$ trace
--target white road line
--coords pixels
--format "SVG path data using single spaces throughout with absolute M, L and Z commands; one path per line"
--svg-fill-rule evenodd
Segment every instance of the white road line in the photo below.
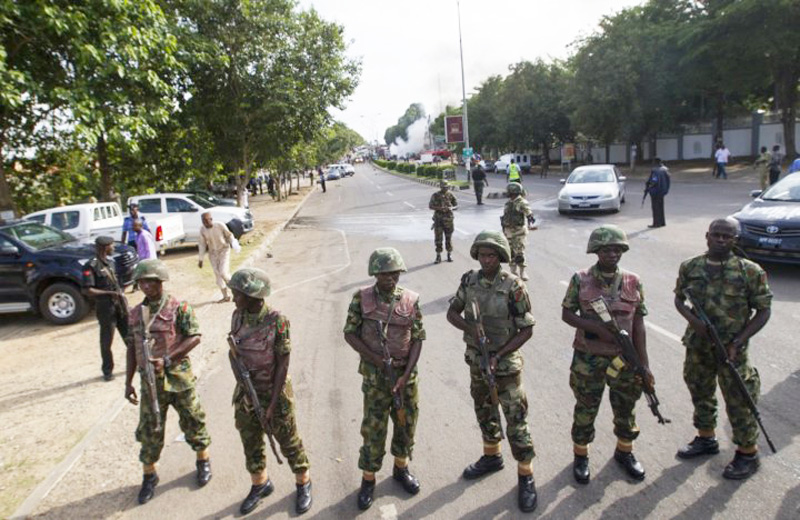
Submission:
M 393 503 L 380 507 L 381 520 L 396 520 L 398 517 L 398 512 L 396 507 Z
M 460 233 L 464 235 L 470 235 L 467 232 L 457 227 L 454 228 L 455 231 Z
M 386 191 L 386 194 L 390 196 L 394 196 L 394 194 L 388 191 Z
M 324 229 L 329 229 L 338 232 L 342 237 L 344 244 L 344 248 L 346 256 L 346 263 L 332 270 L 310 278 L 299 281 L 287 286 L 281 287 L 273 291 L 272 294 L 276 294 L 289 289 L 335 274 L 348 268 L 351 264 L 351 258 L 346 233 L 340 229 L 332 228 L 321 228 Z M 297 226 L 296 229 L 299 228 L 311 228 L 304 226 Z
M 659 333 L 666 337 L 679 343 L 683 343 L 681 337 L 659 326 L 652 323 L 653 322 L 646 321 L 646 326 L 654 331 Z
M 569 286 L 569 284 L 568 282 L 564 280 L 560 280 L 559 283 L 564 286 L 567 287 Z
M 413 209 L 416 209 L 416 206 L 406 201 L 403 201 L 404 204 Z

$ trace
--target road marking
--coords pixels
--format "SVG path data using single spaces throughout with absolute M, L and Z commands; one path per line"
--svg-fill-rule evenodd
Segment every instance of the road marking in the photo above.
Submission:
M 682 338 L 679 336 L 653 323 L 648 321 L 646 322 L 646 326 L 654 331 L 659 333 L 666 337 L 675 341 L 682 344 Z
M 404 204 L 413 209 L 416 209 L 416 207 L 412 204 L 406 201 L 403 201 Z
M 386 191 L 386 194 L 390 196 L 394 196 L 394 194 L 388 191 Z
M 396 520 L 398 517 L 397 507 L 393 504 L 388 504 L 380 507 L 381 520 Z
M 319 279 L 324 278 L 342 271 L 348 268 L 351 264 L 351 258 L 346 233 L 340 229 L 334 228 L 322 228 L 338 232 L 342 237 L 346 258 L 346 263 L 337 267 L 333 270 L 320 274 L 316 276 L 299 281 L 287 286 L 282 287 L 272 291 L 272 294 L 276 294 Z M 295 226 L 295 229 L 313 229 L 309 226 Z M 313 228 L 317 230 L 321 228 Z
M 457 227 L 455 227 L 454 230 L 464 235 L 470 235 L 467 232 Z
M 569 283 L 567 281 L 561 280 L 560 279 L 559 283 L 564 286 L 567 287 L 569 286 Z

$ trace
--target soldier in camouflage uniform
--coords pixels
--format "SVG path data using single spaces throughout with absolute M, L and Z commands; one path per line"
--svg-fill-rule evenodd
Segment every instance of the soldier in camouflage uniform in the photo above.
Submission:
M 510 269 L 512 274 L 516 274 L 519 267 L 519 276 L 523 281 L 527 281 L 528 277 L 525 271 L 526 264 L 525 253 L 528 231 L 528 221 L 532 214 L 529 204 L 525 197 L 525 191 L 523 186 L 517 182 L 512 182 L 507 185 L 507 192 L 509 199 L 506 203 L 501 221 L 502 228 L 510 247 L 511 252 Z
M 435 233 L 435 241 L 436 253 L 435 264 L 441 263 L 442 241 L 443 236 L 444 236 L 448 262 L 452 262 L 452 243 L 451 239 L 454 228 L 454 219 L 453 210 L 457 208 L 457 199 L 448 189 L 446 180 L 440 180 L 440 190 L 432 195 L 429 204 L 429 209 L 434 210 L 432 230 L 433 229 Z
M 644 317 L 647 313 L 641 281 L 637 275 L 618 267 L 622 254 L 629 249 L 628 239 L 623 230 L 614 225 L 605 225 L 594 230 L 589 237 L 587 254 L 597 254 L 598 262 L 590 268 L 575 273 L 572 277 L 562 304 L 562 320 L 577 329 L 573 343 L 574 352 L 570 372 L 570 384 L 576 400 L 573 417 L 572 434 L 574 456 L 573 475 L 577 482 L 585 484 L 590 480 L 588 445 L 593 441 L 595 434 L 594 422 L 600 406 L 606 385 L 608 385 L 617 445 L 614 458 L 634 480 L 642 481 L 645 477 L 645 471 L 633 454 L 633 442 L 640 434 L 635 418 L 635 406 L 642 393 L 641 381 L 637 381 L 632 370 L 619 358 L 621 353 L 613 335 L 592 309 L 590 302 L 598 298 L 603 298 L 618 326 L 629 334 L 652 383 L 648 365 Z
M 236 355 L 247 370 L 265 413 L 265 418 L 296 478 L 296 512 L 302 514 L 309 510 L 312 504 L 309 462 L 296 426 L 293 395 L 288 369 L 291 349 L 289 320 L 279 312 L 266 304 L 265 299 L 270 293 L 270 282 L 265 272 L 255 268 L 246 268 L 235 272 L 228 283 L 236 308 L 232 316 L 231 339 L 236 343 Z M 275 487 L 267 475 L 264 436 L 265 432 L 248 399 L 246 389 L 237 383 L 234 393 L 235 424 L 243 444 L 247 469 L 251 476 L 251 490 L 241 505 L 240 512 L 245 515 L 255 509 L 261 499 L 271 494 Z
M 694 408 L 694 425 L 698 432 L 694 440 L 678 451 L 678 457 L 688 459 L 719 453 L 719 447 L 715 434 L 717 419 L 717 401 L 715 395 L 718 380 L 733 432 L 733 441 L 737 447 L 734 459 L 724 468 L 723 477 L 730 479 L 744 479 L 756 472 L 759 466 L 757 443 L 759 432 L 757 421 L 741 396 L 730 374 L 719 362 L 706 328 L 685 303 L 685 290 L 691 294 L 711 320 L 754 401 L 759 398 L 760 380 L 757 370 L 749 363 L 748 340 L 766 324 L 770 316 L 772 294 L 769 288 L 765 271 L 756 263 L 735 256 L 731 253 L 738 234 L 738 222 L 729 218 L 713 220 L 706 234 L 708 249 L 706 253 L 683 262 L 680 267 L 675 292 L 675 305 L 678 311 L 689 323 L 682 340 L 686 348 L 684 379 L 692 397 Z
M 153 417 L 154 411 L 146 395 L 146 382 L 142 380 L 142 396 L 139 424 L 136 431 L 136 439 L 141 443 L 140 460 L 143 465 L 143 482 L 138 498 L 140 505 L 148 502 L 152 497 L 159 479 L 155 468 L 164 444 L 165 423 L 168 406 L 172 406 L 179 415 L 179 424 L 187 442 L 196 453 L 197 483 L 201 487 L 207 484 L 211 477 L 209 454 L 210 437 L 205 424 L 205 414 L 199 402 L 195 387 L 195 380 L 188 355 L 200 342 L 200 329 L 192 307 L 186 301 L 180 302 L 163 290 L 162 282 L 169 280 L 167 268 L 159 259 L 148 259 L 140 262 L 134 270 L 134 277 L 145 296 L 143 302 L 132 309 L 129 318 L 129 328 L 133 339 L 128 343 L 125 397 L 133 404 L 138 404 L 138 398 L 132 382 L 137 367 L 141 371 L 146 363 L 152 363 L 156 374 L 156 386 L 161 428 L 155 429 Z M 153 339 L 149 359 L 143 359 L 142 345 L 146 335 Z
M 506 432 L 513 456 L 518 462 L 518 504 L 522 511 L 529 512 L 536 508 L 537 498 L 531 464 L 535 454 L 527 420 L 528 402 L 522 383 L 523 360 L 519 349 L 531 337 L 534 323 L 529 296 L 526 287 L 518 277 L 503 270 L 500 263 L 509 261 L 511 255 L 507 240 L 500 232 L 484 231 L 478 234 L 470 250 L 472 258 L 480 261 L 481 269 L 469 271 L 463 275 L 457 292 L 451 301 L 447 316 L 448 322 L 464 332 L 463 338 L 466 344 L 465 360 L 470 368 L 471 390 L 476 415 L 483 437 L 483 456 L 464 470 L 464 479 L 475 479 L 503 468 L 501 449 L 502 432 L 498 408 L 492 405 L 491 389 L 481 368 L 481 354 L 477 319 L 473 311 L 473 303 L 478 303 L 489 352 L 489 369 L 495 376 L 500 404 L 507 423 Z
M 409 472 L 408 465 L 414 445 L 414 436 L 419 413 L 417 364 L 425 337 L 418 294 L 397 285 L 401 273 L 407 270 L 398 251 L 392 248 L 379 248 L 370 255 L 368 273 L 376 278 L 376 284 L 358 290 L 352 297 L 344 330 L 345 341 L 361 356 L 359 371 L 363 378 L 364 413 L 361 429 L 363 439 L 358 466 L 364 472 L 357 502 L 359 509 L 366 510 L 372 505 L 375 485 L 375 473 L 380 470 L 385 452 L 388 420 L 390 415 L 394 425 L 390 451 L 394 457 L 393 477 L 410 494 L 417 494 L 420 487 L 418 480 Z

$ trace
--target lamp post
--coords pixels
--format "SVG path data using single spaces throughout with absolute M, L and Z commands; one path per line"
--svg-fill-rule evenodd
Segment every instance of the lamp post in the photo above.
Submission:
M 469 140 L 468 119 L 467 100 L 465 86 L 463 50 L 460 13 L 460 2 L 457 0 L 457 1 L 459 35 L 459 44 L 461 68 L 462 90 L 462 100 L 463 106 L 462 110 L 463 116 L 463 124 L 465 148 L 470 148 Z M 469 168 L 465 159 L 465 165 L 468 177 L 469 174 Z

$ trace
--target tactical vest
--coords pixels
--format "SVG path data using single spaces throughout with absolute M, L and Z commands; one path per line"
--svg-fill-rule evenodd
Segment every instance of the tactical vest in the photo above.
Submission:
M 526 215 L 521 211 L 519 209 L 520 202 L 517 202 L 522 198 L 521 196 L 516 199 L 506 202 L 502 219 L 502 223 L 504 227 L 525 227 L 526 221 Z
M 233 313 L 231 328 L 237 340 L 237 349 L 239 358 L 248 370 L 255 389 L 260 392 L 266 392 L 271 391 L 276 364 L 275 347 L 277 333 L 277 323 L 280 313 L 275 310 L 270 310 L 262 321 L 255 325 L 251 326 L 243 322 L 241 314 L 238 310 Z
M 516 163 L 509 165 L 509 169 L 508 180 L 509 182 L 518 181 L 520 180 L 520 171 L 519 167 Z
M 504 271 L 500 271 L 490 287 L 484 287 L 479 281 L 479 271 L 470 271 L 465 277 L 464 283 L 466 295 L 465 320 L 469 323 L 477 323 L 470 302 L 477 301 L 483 325 L 488 341 L 489 352 L 497 352 L 513 337 L 517 334 L 518 330 L 513 317 L 510 312 L 509 303 L 515 277 Z M 465 332 L 463 338 L 468 346 L 479 348 L 472 333 Z
M 615 280 L 610 291 L 603 291 L 603 286 L 600 281 L 587 270 L 582 270 L 577 273 L 580 281 L 579 294 L 580 313 L 582 318 L 595 319 L 600 319 L 592 309 L 589 302 L 600 297 L 604 298 L 612 315 L 621 329 L 626 331 L 632 336 L 633 321 L 636 310 L 641 300 L 641 296 L 638 290 L 639 282 L 638 276 L 631 272 L 620 270 L 620 281 Z M 577 329 L 572 347 L 577 350 L 597 355 L 604 355 L 615 356 L 621 354 L 617 344 L 604 342 L 591 333 L 587 333 L 582 329 Z
M 407 289 L 403 289 L 399 299 L 395 303 L 386 333 L 387 339 L 386 343 L 391 357 L 398 360 L 408 359 L 411 345 L 411 331 L 415 316 L 415 305 L 420 295 Z M 379 327 L 386 324 L 391 304 L 378 298 L 376 286 L 360 288 L 362 322 L 360 337 L 372 352 L 381 357 L 385 356 L 380 341 Z
M 176 316 L 180 303 L 174 297 L 169 296 L 166 302 L 156 316 L 150 316 L 151 323 L 149 330 L 150 334 L 154 341 L 151 350 L 151 358 L 161 358 L 172 353 L 174 349 L 184 338 L 178 332 L 176 325 Z M 146 360 L 142 359 L 141 345 L 143 341 L 142 320 L 142 303 L 134 307 L 130 315 L 130 323 L 133 333 L 137 366 L 142 369 Z

